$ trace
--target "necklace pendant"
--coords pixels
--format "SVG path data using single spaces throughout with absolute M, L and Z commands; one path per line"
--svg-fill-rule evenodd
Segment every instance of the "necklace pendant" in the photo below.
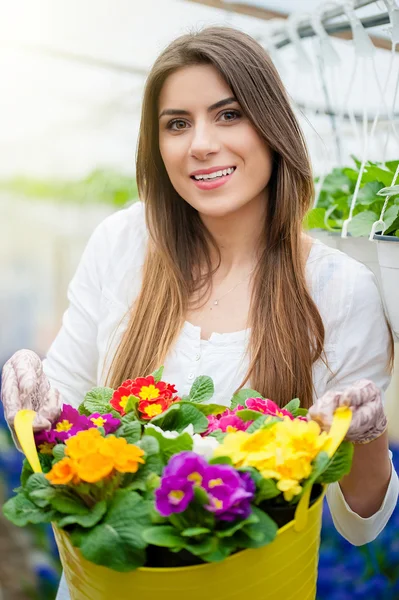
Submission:
M 218 305 L 218 300 L 215 300 L 214 303 L 214 305 Z

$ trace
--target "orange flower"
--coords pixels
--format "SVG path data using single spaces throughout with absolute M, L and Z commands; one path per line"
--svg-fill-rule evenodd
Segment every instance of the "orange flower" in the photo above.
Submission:
M 117 457 L 125 452 L 128 444 L 125 438 L 118 438 L 113 435 L 111 435 L 106 438 L 103 438 L 102 443 L 99 445 L 98 452 L 103 456 L 111 458 L 113 460 Z
M 144 457 L 144 451 L 140 448 L 134 445 L 128 444 L 121 454 L 117 454 L 114 458 L 114 465 L 116 470 L 123 473 L 134 473 L 138 471 L 139 463 L 144 464 L 145 462 Z
M 65 457 L 54 465 L 49 473 L 44 476 L 49 480 L 51 484 L 56 485 L 63 485 L 67 484 L 71 482 L 78 483 L 78 479 L 77 474 L 76 465 L 72 459 Z
M 107 477 L 113 471 L 114 463 L 111 457 L 104 456 L 98 453 L 92 453 L 80 459 L 77 464 L 77 472 L 80 479 L 89 483 L 95 483 Z
M 66 440 L 66 449 L 65 453 L 70 457 L 77 460 L 83 458 L 89 454 L 96 452 L 98 447 L 101 442 L 102 438 L 101 434 L 97 428 L 90 428 L 90 429 L 77 433 L 76 435 Z

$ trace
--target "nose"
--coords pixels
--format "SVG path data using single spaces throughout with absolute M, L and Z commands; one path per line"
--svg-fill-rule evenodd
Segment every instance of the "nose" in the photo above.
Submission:
M 193 133 L 189 152 L 190 156 L 198 159 L 199 160 L 204 160 L 211 154 L 217 153 L 220 148 L 220 142 L 214 128 L 209 124 L 207 125 L 200 125 L 193 128 Z

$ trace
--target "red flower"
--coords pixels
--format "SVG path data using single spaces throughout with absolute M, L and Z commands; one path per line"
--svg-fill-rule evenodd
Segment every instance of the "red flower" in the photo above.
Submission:
M 147 400 L 139 401 L 138 408 L 141 418 L 145 420 L 149 420 L 162 413 L 167 410 L 172 403 L 170 399 L 166 398 L 159 398 L 161 399 L 151 401 Z
M 122 416 L 126 414 L 125 410 L 128 399 L 131 394 L 130 387 L 123 384 L 115 390 L 112 398 L 110 401 L 111 406 L 118 412 L 122 415 Z
M 139 398 L 139 402 L 157 403 L 161 400 L 175 401 L 179 398 L 173 396 L 177 391 L 174 385 L 162 381 L 155 383 L 154 376 L 150 375 L 146 377 L 139 377 L 135 379 L 129 379 L 123 382 L 119 388 L 114 393 L 110 403 L 112 407 L 123 415 L 126 414 L 125 409 L 129 396 L 132 395 Z

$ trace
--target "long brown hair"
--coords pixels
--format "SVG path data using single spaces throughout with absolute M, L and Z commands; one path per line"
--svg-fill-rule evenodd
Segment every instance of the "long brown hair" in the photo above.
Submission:
M 274 155 L 273 172 L 269 183 L 262 253 L 254 275 L 253 290 L 248 324 L 251 328 L 249 347 L 250 365 L 245 381 L 250 380 L 253 388 L 282 406 L 295 397 L 300 397 L 304 407 L 313 404 L 312 365 L 322 355 L 324 342 L 323 322 L 307 288 L 301 238 L 303 218 L 310 205 L 314 193 L 312 172 L 304 139 L 279 76 L 267 53 L 254 39 L 242 32 L 228 27 L 210 27 L 199 32 L 183 35 L 169 45 L 157 59 L 147 79 L 144 95 L 136 165 L 136 172 L 139 194 L 146 207 L 146 218 L 150 236 L 144 267 L 141 291 L 131 309 L 130 320 L 110 367 L 108 382 L 114 388 L 126 379 L 150 373 L 162 363 L 180 331 L 193 293 L 204 287 L 209 289 L 213 273 L 209 248 L 215 244 L 196 211 L 180 197 L 171 184 L 160 154 L 158 131 L 158 99 L 166 78 L 178 69 L 191 65 L 208 64 L 217 69 L 231 89 L 242 109 Z M 205 265 L 206 277 L 198 278 L 198 265 Z

